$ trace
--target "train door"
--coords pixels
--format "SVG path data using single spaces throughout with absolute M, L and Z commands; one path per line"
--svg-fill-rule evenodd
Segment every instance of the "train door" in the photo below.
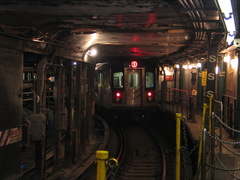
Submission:
M 141 96 L 142 98 L 142 69 L 130 69 L 126 68 L 125 71 L 125 84 L 126 92 L 125 96 L 126 100 L 126 105 L 129 106 L 141 106 L 142 101 Z

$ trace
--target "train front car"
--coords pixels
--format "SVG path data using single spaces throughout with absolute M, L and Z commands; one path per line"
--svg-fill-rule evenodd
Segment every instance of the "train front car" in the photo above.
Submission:
M 134 60 L 134 61 L 117 62 L 106 65 L 102 68 L 99 68 L 98 75 L 98 102 L 97 100 L 98 108 L 102 108 L 102 111 L 106 110 L 109 112 L 103 113 L 110 115 L 110 120 L 119 119 L 124 119 L 125 116 L 129 117 L 133 120 L 140 120 L 150 116 L 155 108 L 157 98 L 156 87 L 156 77 L 155 79 L 157 73 L 156 64 L 152 62 L 147 62 Z

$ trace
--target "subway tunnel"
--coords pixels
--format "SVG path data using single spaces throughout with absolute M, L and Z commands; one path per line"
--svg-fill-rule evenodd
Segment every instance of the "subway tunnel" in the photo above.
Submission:
M 81 154 L 81 152 L 92 139 L 94 134 L 95 92 L 97 84 L 96 69 L 107 64 L 113 64 L 127 60 L 141 62 L 146 65 L 154 64 L 156 76 L 155 81 L 158 95 L 154 100 L 157 104 L 164 106 L 167 100 L 167 88 L 178 89 L 189 93 L 191 106 L 188 107 L 188 116 L 195 122 L 195 115 L 201 113 L 202 103 L 206 102 L 205 97 L 213 96 L 214 99 L 223 101 L 219 96 L 226 94 L 236 100 L 228 106 L 229 112 L 237 106 L 239 97 L 238 82 L 238 74 L 234 70 L 237 64 L 229 65 L 229 72 L 221 70 L 223 76 L 228 73 L 232 75 L 226 77 L 226 84 L 219 82 L 222 76 L 217 79 L 216 64 L 221 68 L 221 63 L 226 55 L 230 55 L 232 60 L 239 56 L 239 13 L 240 3 L 236 0 L 230 0 L 228 4 L 232 4 L 232 10 L 228 14 L 223 12 L 220 1 L 216 0 L 132 0 L 128 1 L 114 0 L 110 1 L 106 0 L 96 1 L 58 0 L 44 1 L 22 0 L 0 1 L 0 83 L 1 98 L 0 105 L 0 155 L 1 159 L 0 168 L 0 179 L 21 179 L 23 152 L 28 151 L 31 143 L 34 143 L 35 153 L 35 166 L 38 167 L 35 173 L 42 179 L 46 176 L 44 159 L 46 158 L 45 150 L 48 144 L 55 144 L 53 172 L 57 172 L 63 158 L 65 166 L 70 166 L 76 162 Z M 207 79 L 203 80 L 207 85 L 198 85 L 203 71 L 207 73 Z M 235 29 L 229 29 L 230 25 L 225 22 L 234 22 Z M 234 120 L 236 129 L 240 127 L 238 120 Z M 233 117 L 239 117 L 239 113 L 237 108 Z M 198 68 L 197 64 L 202 64 L 201 72 Z M 65 146 L 61 145 L 63 135 Z M 178 70 L 179 65 L 182 70 Z M 188 70 L 184 70 L 187 65 Z

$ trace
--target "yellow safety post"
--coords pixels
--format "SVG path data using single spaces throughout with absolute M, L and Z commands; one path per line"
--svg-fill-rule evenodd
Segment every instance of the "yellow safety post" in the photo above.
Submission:
M 97 180 L 106 180 L 106 161 L 108 160 L 109 152 L 104 150 L 99 150 L 97 151 L 96 152 L 97 168 Z
M 181 138 L 181 117 L 182 117 L 181 113 L 176 113 L 176 180 L 180 180 L 180 148 L 181 142 L 180 144 Z
M 213 96 L 210 96 L 209 99 L 209 118 L 208 116 L 209 122 L 208 127 L 208 131 L 211 135 L 211 129 L 212 121 L 211 123 L 212 119 L 212 116 L 211 118 L 212 112 L 212 106 Z
M 198 159 L 198 169 L 200 166 L 201 161 L 202 147 L 202 134 L 200 134 L 199 143 Z M 201 132 L 203 132 L 204 127 L 205 123 L 205 119 L 206 113 L 207 105 L 205 102 L 203 105 L 202 117 Z

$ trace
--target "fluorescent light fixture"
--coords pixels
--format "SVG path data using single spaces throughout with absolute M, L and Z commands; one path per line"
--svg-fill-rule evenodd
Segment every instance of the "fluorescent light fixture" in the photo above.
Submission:
M 233 18 L 233 17 L 228 19 L 224 19 L 226 25 L 229 35 L 235 35 L 236 31 L 236 29 L 235 22 Z
M 215 68 L 215 74 L 218 74 L 219 72 L 219 67 L 217 65 Z
M 220 7 L 221 11 L 224 15 L 224 18 L 228 19 L 229 18 L 232 16 L 233 12 L 231 0 L 217 0 Z
M 230 44 L 234 41 L 235 35 L 230 35 L 228 32 L 226 42 L 229 44 L 227 45 L 232 45 Z
M 220 10 L 223 15 L 223 18 L 226 30 L 227 30 L 227 38 L 226 40 L 230 46 L 231 42 L 232 43 L 235 37 L 236 33 L 236 29 L 235 20 L 234 18 L 232 5 L 231 0 L 217 0 Z

